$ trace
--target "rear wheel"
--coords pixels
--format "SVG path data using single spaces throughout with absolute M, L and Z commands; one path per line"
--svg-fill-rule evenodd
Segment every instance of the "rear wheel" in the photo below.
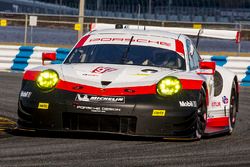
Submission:
M 197 112 L 196 130 L 195 133 L 196 131 L 195 137 L 196 139 L 200 139 L 204 133 L 206 127 L 207 121 L 207 111 L 206 98 L 206 94 L 204 88 L 202 88 L 199 95 L 198 105 Z
M 232 86 L 230 101 L 229 116 L 229 134 L 233 134 L 232 133 L 235 127 L 236 119 L 238 103 L 238 96 L 236 91 L 237 87 L 236 89 L 236 83 L 234 82 Z

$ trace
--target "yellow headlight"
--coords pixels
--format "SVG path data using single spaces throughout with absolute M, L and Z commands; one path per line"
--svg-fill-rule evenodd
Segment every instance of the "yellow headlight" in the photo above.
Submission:
M 59 81 L 59 77 L 57 73 L 53 70 L 45 70 L 41 72 L 37 78 L 36 83 L 39 88 L 43 90 L 50 90 L 54 88 L 58 82 Z
M 157 93 L 162 96 L 169 96 L 177 93 L 181 90 L 182 86 L 180 80 L 175 77 L 169 76 L 170 77 L 166 77 L 159 81 L 157 85 Z

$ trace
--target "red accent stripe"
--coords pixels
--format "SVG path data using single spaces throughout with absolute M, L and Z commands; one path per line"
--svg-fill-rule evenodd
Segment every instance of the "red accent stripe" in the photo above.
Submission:
M 83 45 L 87 40 L 90 36 L 91 35 L 87 35 L 83 37 L 82 37 L 80 41 L 76 44 L 75 48 L 79 48 L 83 46 Z
M 151 85 L 147 86 L 139 86 L 129 87 L 113 88 L 109 88 L 105 89 L 91 86 L 78 84 L 76 83 L 60 80 L 56 88 L 73 92 L 81 93 L 86 94 L 92 94 L 105 96 L 116 95 L 137 95 L 152 94 L 156 94 L 156 84 Z M 200 90 L 202 83 L 202 81 L 196 80 L 181 80 L 183 90 Z M 82 87 L 82 89 L 75 89 L 78 87 Z M 128 90 L 130 91 L 125 91 Z
M 203 81 L 201 80 L 194 80 L 180 79 L 182 85 L 182 89 L 185 90 L 199 90 L 203 87 L 202 86 Z M 209 101 L 208 92 L 206 89 L 206 102 L 207 106 L 209 105 Z
M 145 86 L 124 87 L 116 88 L 109 88 L 105 89 L 92 86 L 84 85 L 76 83 L 60 80 L 55 88 L 69 91 L 74 92 L 89 94 L 104 95 L 102 96 L 111 95 L 135 95 L 152 94 L 156 94 L 156 84 Z M 196 80 L 189 80 L 181 79 L 182 89 L 185 90 L 200 90 L 202 83 L 202 81 Z M 24 80 L 28 80 L 35 81 L 40 72 L 41 71 L 26 71 L 23 78 Z M 78 89 L 81 88 L 83 89 Z
M 35 81 L 40 72 L 41 71 L 26 71 L 24 74 L 23 78 L 24 80 L 28 80 Z
M 180 79 L 182 85 L 182 89 L 185 90 L 200 90 L 203 82 L 202 80 L 192 80 L 184 79 Z
M 141 86 L 131 87 L 113 88 L 106 88 L 108 89 L 84 85 L 79 84 L 60 80 L 56 88 L 73 92 L 81 93 L 86 94 L 92 94 L 104 96 L 117 95 L 135 95 L 152 94 L 156 94 L 156 86 L 155 84 L 150 86 Z M 82 89 L 77 89 L 75 88 L 80 88 L 78 87 L 82 87 Z M 128 91 L 125 90 L 130 90 Z
M 229 126 L 229 117 L 222 117 L 218 118 L 211 118 L 207 120 L 207 126 L 210 127 L 220 127 Z
M 241 36 L 240 32 L 237 32 L 236 35 L 236 43 L 240 43 L 241 37 Z
M 184 57 L 184 48 L 183 43 L 179 40 L 175 40 L 176 48 L 176 52 L 183 54 Z

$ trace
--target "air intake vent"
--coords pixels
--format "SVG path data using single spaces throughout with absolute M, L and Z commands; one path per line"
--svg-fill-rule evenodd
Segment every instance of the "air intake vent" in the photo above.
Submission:
M 136 117 L 121 116 L 107 115 L 92 115 L 88 114 L 68 113 L 63 113 L 63 128 L 67 130 L 81 130 L 86 131 L 107 132 L 123 133 L 128 134 L 135 134 L 136 130 L 136 125 L 137 121 Z
M 103 86 L 107 86 L 112 83 L 111 82 L 111 81 L 101 81 L 101 83 Z

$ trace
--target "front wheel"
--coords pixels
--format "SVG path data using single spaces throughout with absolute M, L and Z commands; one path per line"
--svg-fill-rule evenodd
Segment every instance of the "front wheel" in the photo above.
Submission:
M 199 140 L 201 138 L 205 131 L 207 122 L 207 112 L 206 97 L 206 93 L 204 89 L 205 88 L 202 88 L 199 94 L 199 98 L 198 103 L 197 112 L 196 125 L 195 138 Z

